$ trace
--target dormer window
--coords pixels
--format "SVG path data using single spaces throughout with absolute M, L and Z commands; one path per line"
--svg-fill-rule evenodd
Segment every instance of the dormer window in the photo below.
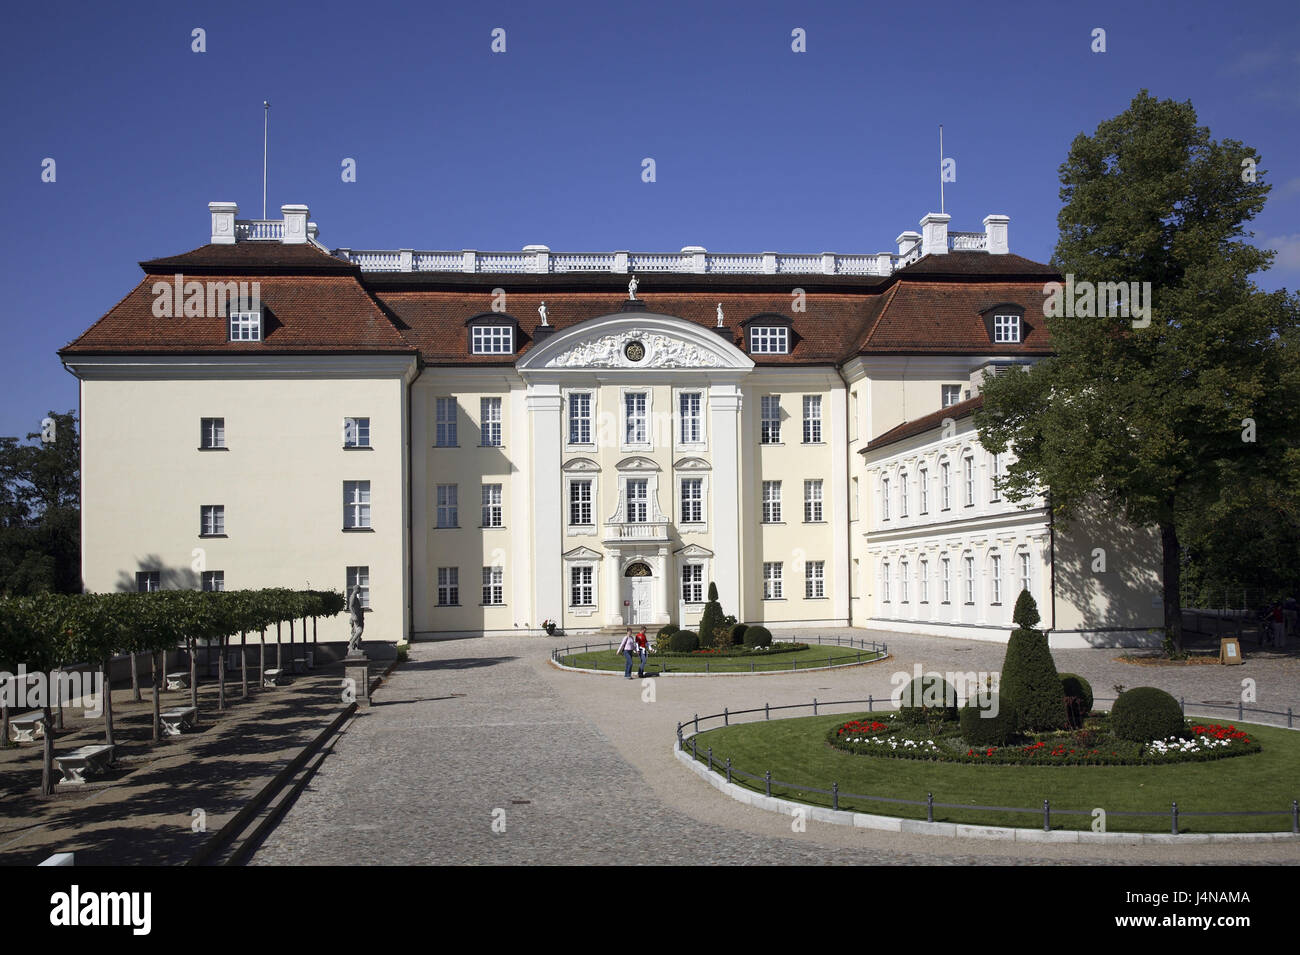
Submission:
M 472 354 L 512 354 L 514 350 L 513 343 L 513 328 L 509 325 L 480 325 L 472 327 L 471 348 Z
M 996 344 L 1022 344 L 1029 329 L 1025 319 L 1026 312 L 1023 306 L 1016 303 L 1004 302 L 986 307 L 981 313 L 990 342 Z
M 1019 314 L 994 314 L 994 343 L 1019 343 L 1021 339 L 1021 322 Z
M 229 317 L 230 325 L 230 341 L 262 341 L 262 317 L 260 311 L 246 311 L 244 312 L 232 312 Z
M 788 354 L 788 328 L 781 326 L 756 326 L 751 329 L 750 352 L 756 354 Z

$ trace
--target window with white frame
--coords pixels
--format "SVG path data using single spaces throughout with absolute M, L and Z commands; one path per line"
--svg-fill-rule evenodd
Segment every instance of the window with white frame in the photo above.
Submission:
M 576 526 L 593 526 L 592 513 L 592 479 L 573 479 L 569 485 L 569 514 L 570 524 Z
M 224 517 L 224 505 L 206 505 L 201 507 L 201 527 L 200 536 L 216 536 L 225 534 Z
M 908 518 L 908 496 L 909 498 L 908 476 L 906 471 L 901 471 L 899 477 L 899 490 L 900 494 L 899 507 L 899 518 Z
M 484 484 L 482 488 L 482 527 L 487 528 L 498 528 L 503 526 L 502 491 L 502 484 Z
M 202 574 L 202 590 L 206 592 L 222 592 L 225 590 L 224 581 L 224 571 L 204 571 Z
M 628 392 L 624 394 L 625 412 L 625 444 L 648 444 L 647 409 L 647 394 L 643 392 Z
M 760 444 L 779 444 L 781 439 L 780 402 L 780 396 L 774 395 L 768 395 L 760 397 Z
M 990 559 L 990 603 L 993 605 L 1000 605 L 1002 601 L 1001 582 L 1000 574 L 1001 570 L 1001 560 L 1000 555 L 993 554 Z
M 230 335 L 230 341 L 260 341 L 262 337 L 262 328 L 261 313 L 256 311 L 249 311 L 245 312 L 232 312 L 229 319 Z
M 201 418 L 201 449 L 222 449 L 226 448 L 225 439 L 224 418 Z
M 588 392 L 573 392 L 568 395 L 569 425 L 569 444 L 592 444 L 592 403 L 593 395 Z
M 458 526 L 458 485 L 452 484 L 436 485 L 436 500 L 437 528 L 454 528 Z
M 497 606 L 504 605 L 503 568 L 499 566 L 487 566 L 482 568 L 482 604 L 486 606 Z
M 437 571 L 437 606 L 455 606 L 459 604 L 458 567 L 439 567 Z
M 919 562 L 919 602 L 926 605 L 929 601 L 929 561 L 922 558 Z
M 803 443 L 807 444 L 820 443 L 822 438 L 821 395 L 804 395 L 803 400 Z
M 694 563 L 682 565 L 682 599 L 684 603 L 691 604 L 704 603 L 703 576 L 703 564 Z
M 628 479 L 625 486 L 626 502 L 626 520 L 631 523 L 647 523 L 649 518 L 648 503 L 648 479 L 642 478 L 638 479 Z
M 1021 591 L 1031 591 L 1031 573 L 1030 554 L 1026 552 L 1019 553 Z
M 945 557 L 940 560 L 941 566 L 941 587 L 942 603 L 947 604 L 951 602 L 951 560 Z
M 780 523 L 782 519 L 781 512 L 781 481 L 763 481 L 762 486 L 762 523 Z
M 344 529 L 367 528 L 371 527 L 371 490 L 369 481 L 344 481 L 343 485 L 344 505 Z
M 890 594 L 890 565 L 888 561 L 882 562 L 882 603 L 890 603 L 891 599 Z
M 994 343 L 1019 343 L 1021 339 L 1021 319 L 1019 315 L 994 315 Z
M 160 590 L 160 571 L 140 571 L 136 573 L 136 586 L 137 592 L 147 593 L 148 592 L 156 592 Z
M 966 506 L 973 506 L 975 502 L 974 479 L 974 462 L 972 456 L 967 456 L 963 458 L 964 483 L 965 491 L 965 502 Z
M 951 505 L 951 483 L 950 466 L 948 462 L 944 461 L 940 465 L 941 510 L 949 510 Z
M 344 447 L 351 448 L 370 448 L 370 418 L 348 417 L 344 419 Z
M 436 399 L 436 447 L 454 447 L 458 444 L 457 423 L 458 408 L 457 399 L 450 397 Z
M 821 479 L 806 479 L 804 483 L 804 522 L 809 523 L 819 523 L 823 521 L 823 483 Z
M 679 396 L 680 443 L 684 444 L 699 443 L 703 441 L 702 422 L 702 395 L 698 392 L 683 392 Z
M 890 490 L 891 482 L 889 477 L 882 477 L 881 482 L 881 519 L 886 521 L 890 519 Z
M 946 408 L 961 401 L 962 385 L 942 385 L 942 407 Z
M 965 603 L 973 606 L 975 598 L 975 583 L 974 558 L 970 556 L 964 557 L 965 580 Z
M 900 561 L 899 583 L 900 603 L 909 603 L 909 562 L 905 560 Z
M 471 350 L 473 354 L 513 354 L 513 327 L 509 325 L 477 325 L 472 327 L 471 334 Z
M 500 447 L 502 443 L 502 399 L 498 397 L 485 397 L 480 399 L 480 414 L 481 442 L 483 447 Z
M 805 599 L 819 599 L 825 597 L 824 569 L 825 561 L 805 561 Z
M 684 478 L 681 482 L 681 523 L 701 523 L 704 519 L 702 486 L 703 482 L 702 478 Z
M 763 566 L 764 580 L 764 599 L 783 599 L 783 562 L 764 562 Z
M 928 513 L 928 469 L 922 467 L 918 472 L 919 512 L 923 516 Z
M 787 327 L 782 326 L 758 326 L 751 329 L 751 353 L 758 354 L 784 354 L 788 353 L 789 336 Z
M 570 567 L 570 606 L 575 607 L 587 607 L 594 606 L 594 568 L 590 565 L 576 565 Z
M 367 609 L 371 608 L 370 595 L 370 579 L 368 566 L 363 565 L 346 567 L 346 586 L 345 593 L 349 598 L 354 588 L 358 590 L 360 600 L 362 607 Z

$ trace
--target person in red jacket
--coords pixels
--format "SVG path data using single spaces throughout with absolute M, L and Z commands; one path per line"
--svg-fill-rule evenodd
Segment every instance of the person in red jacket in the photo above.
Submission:
M 648 650 L 647 638 L 644 626 L 642 626 L 636 635 L 636 640 L 639 657 L 639 664 L 638 677 L 644 678 L 644 673 Z

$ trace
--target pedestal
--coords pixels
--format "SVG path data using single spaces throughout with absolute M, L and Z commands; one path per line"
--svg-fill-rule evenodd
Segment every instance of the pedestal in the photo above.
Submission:
M 369 680 L 368 657 L 362 652 L 348 653 L 344 660 L 346 686 L 355 694 L 355 701 L 359 707 L 365 707 L 370 705 L 369 692 Z

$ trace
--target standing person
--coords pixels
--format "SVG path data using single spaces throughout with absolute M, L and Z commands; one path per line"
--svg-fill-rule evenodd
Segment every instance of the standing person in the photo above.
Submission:
M 639 658 L 639 662 L 638 677 L 642 678 L 646 677 L 644 671 L 647 658 L 648 650 L 647 638 L 644 626 L 642 626 L 637 633 L 635 638 L 637 646 Z
M 618 652 L 622 653 L 625 657 L 626 662 L 625 671 L 625 679 L 632 679 L 631 674 L 633 663 L 633 654 L 637 648 L 637 643 L 630 628 L 628 628 L 625 636 L 618 648 Z

